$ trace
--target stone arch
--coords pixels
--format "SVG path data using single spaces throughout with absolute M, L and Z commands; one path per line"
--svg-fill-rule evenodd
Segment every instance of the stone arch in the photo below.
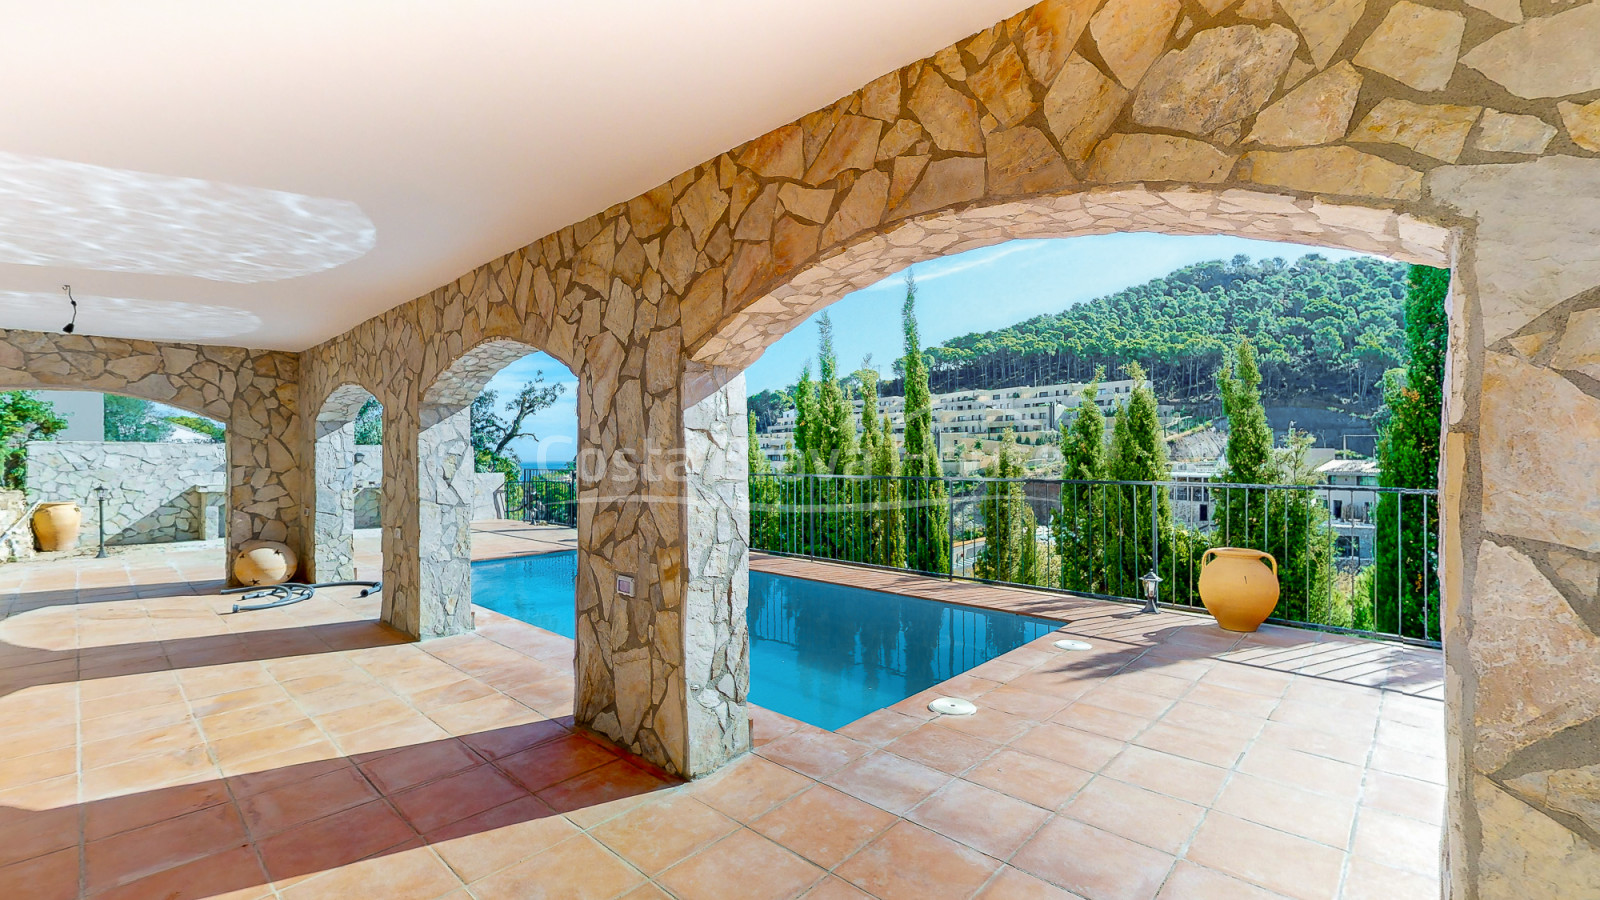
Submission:
M 472 628 L 471 585 L 471 527 L 475 490 L 475 454 L 472 442 L 470 406 L 498 371 L 538 349 L 530 343 L 495 336 L 470 347 L 450 361 L 420 394 L 417 417 L 418 431 L 414 472 L 418 502 L 418 541 L 414 552 L 420 563 L 420 603 L 417 610 L 416 631 L 424 637 L 458 633 Z M 398 627 L 411 631 L 403 619 L 390 619 Z M 391 476 L 385 471 L 386 485 Z
M 1135 186 L 958 207 L 896 223 L 875 234 L 820 252 L 816 262 L 799 270 L 720 321 L 718 328 L 688 350 L 691 361 L 729 373 L 747 368 L 770 345 L 819 310 L 850 293 L 921 262 L 1011 240 L 1029 238 L 1066 238 L 1115 232 L 1155 232 L 1179 235 L 1226 235 L 1348 249 L 1436 267 L 1450 267 L 1451 228 L 1403 212 L 1244 189 L 1208 190 L 1203 187 L 1177 186 L 1163 189 Z
M 308 578 L 315 581 L 351 580 L 355 578 L 354 550 L 355 506 L 355 419 L 362 406 L 375 397 L 371 391 L 354 382 L 346 382 L 332 389 L 319 405 L 312 419 L 314 448 L 311 462 L 313 487 L 308 493 L 312 503 L 312 528 Z

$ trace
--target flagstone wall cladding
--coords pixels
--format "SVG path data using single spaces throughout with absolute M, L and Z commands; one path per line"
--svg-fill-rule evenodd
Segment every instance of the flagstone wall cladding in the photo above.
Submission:
M 82 511 L 80 539 L 86 547 L 98 540 L 100 507 L 94 491 L 98 485 L 109 489 L 104 504 L 106 544 L 125 545 L 213 539 L 222 535 L 227 479 L 226 452 L 222 444 L 49 441 L 34 441 L 26 444 L 29 501 L 77 501 Z
M 229 560 L 250 539 L 283 541 L 297 547 L 302 544 L 298 396 L 299 360 L 297 354 L 211 346 L 0 330 L 0 389 L 81 389 L 116 393 L 157 401 L 212 418 L 226 425 Z
M 916 261 L 1014 238 L 1139 230 L 1232 234 L 1347 247 L 1455 267 L 1443 480 L 1446 649 L 1452 773 L 1448 889 L 1454 897 L 1593 896 L 1600 886 L 1596 646 L 1600 518 L 1591 446 L 1600 416 L 1595 356 L 1600 234 L 1600 4 L 1491 0 L 1049 0 L 593 216 L 559 230 L 301 355 L 300 392 L 311 411 L 345 382 L 365 384 L 385 405 L 385 618 L 417 634 L 466 626 L 448 607 L 468 586 L 424 579 L 423 560 L 457 548 L 453 492 L 441 489 L 425 431 L 450 418 L 423 401 L 429 391 L 458 392 L 456 362 L 482 344 L 507 341 L 547 351 L 578 373 L 581 451 L 578 667 L 580 721 L 674 771 L 698 775 L 749 744 L 746 722 L 732 710 L 743 695 L 743 536 L 738 371 L 814 309 Z M 634 597 L 616 594 L 615 575 L 636 576 Z M 4 362 L 12 375 L 45 357 Z M 296 454 L 312 459 L 309 428 Z

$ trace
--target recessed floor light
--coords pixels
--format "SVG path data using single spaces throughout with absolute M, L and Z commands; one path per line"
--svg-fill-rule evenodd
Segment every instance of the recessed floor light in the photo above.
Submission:
M 928 704 L 928 708 L 932 711 L 942 715 L 963 716 L 973 715 L 976 711 L 976 706 L 969 701 L 959 698 L 941 697 L 935 699 Z

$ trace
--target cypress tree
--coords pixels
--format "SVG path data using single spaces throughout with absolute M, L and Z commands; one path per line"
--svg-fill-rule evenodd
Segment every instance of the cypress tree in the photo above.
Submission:
M 997 460 L 987 471 L 988 478 L 996 479 L 985 484 L 985 495 L 980 506 L 984 527 L 984 544 L 974 565 L 978 578 L 1022 584 L 1037 584 L 1037 556 L 1036 519 L 1026 499 L 1025 484 L 1017 479 L 1023 478 L 1023 467 L 1015 452 L 1014 433 L 1008 428 L 1003 436 Z
M 950 572 L 949 502 L 932 427 L 929 375 L 921 348 L 915 309 L 916 291 L 914 277 L 908 269 L 906 279 L 906 296 L 902 311 L 905 353 L 902 359 L 905 402 L 904 472 L 906 476 L 907 500 L 910 505 L 906 531 L 908 567 L 922 572 L 945 573 Z
M 1102 592 L 1099 532 L 1104 488 L 1093 485 L 1062 483 L 1059 505 L 1053 525 L 1055 547 L 1061 558 L 1060 587 L 1072 591 Z M 1069 481 L 1097 481 L 1105 478 L 1105 417 L 1096 402 L 1102 370 L 1097 370 L 1094 380 L 1085 387 L 1074 420 L 1061 424 L 1060 441 L 1063 457 L 1063 478 Z
M 791 463 L 791 474 L 814 474 L 818 471 L 815 461 L 813 432 L 817 429 L 817 407 L 814 387 L 811 377 L 809 360 L 803 368 L 794 390 L 794 397 L 796 412 L 796 422 L 793 441 L 793 459 Z
M 891 427 L 887 416 L 880 422 L 876 412 L 878 400 L 878 375 L 870 366 L 870 355 L 856 374 L 861 385 L 862 406 L 861 473 L 875 477 L 865 485 L 863 492 L 865 503 L 863 530 L 866 536 L 866 561 L 874 564 L 900 567 L 905 565 L 904 532 L 904 511 L 902 507 L 900 486 L 892 477 L 897 475 Z
M 1392 417 L 1381 430 L 1377 450 L 1381 486 L 1426 489 L 1437 488 L 1441 436 L 1444 357 L 1448 339 L 1445 303 L 1449 287 L 1449 271 L 1415 265 L 1410 269 L 1404 312 L 1408 362 L 1404 370 L 1389 370 L 1384 379 L 1384 397 Z M 1374 583 L 1374 629 L 1418 637 L 1439 638 L 1437 557 L 1438 507 L 1436 499 L 1419 495 L 1382 494 L 1375 508 L 1376 540 Z
M 837 360 L 834 347 L 832 325 L 826 312 L 819 315 L 819 373 L 815 423 L 810 433 L 810 439 L 817 456 L 821 473 L 846 474 L 852 469 L 856 459 L 856 428 L 851 406 L 839 381 Z
M 1125 486 L 1106 491 L 1104 513 L 1116 544 L 1105 547 L 1104 556 L 1108 593 L 1131 597 L 1143 596 L 1139 578 L 1153 567 L 1152 527 L 1163 537 L 1172 533 L 1170 496 L 1165 489 L 1154 490 L 1155 518 L 1152 522 L 1152 490 L 1147 486 Z M 1170 477 L 1170 467 L 1154 394 L 1142 367 L 1133 362 L 1126 371 L 1136 384 L 1126 401 L 1119 406 L 1113 420 L 1112 439 L 1107 461 L 1107 478 L 1117 481 L 1167 481 Z M 1175 582 L 1170 573 L 1174 554 L 1168 553 L 1162 557 L 1163 577 Z
M 770 462 L 760 449 L 755 414 L 750 412 L 747 426 L 748 448 L 750 527 L 751 547 L 758 549 L 777 550 L 777 520 L 778 485 Z

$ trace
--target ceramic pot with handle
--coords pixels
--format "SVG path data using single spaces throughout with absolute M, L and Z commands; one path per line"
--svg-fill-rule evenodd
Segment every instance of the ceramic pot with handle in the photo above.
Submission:
M 74 549 L 78 546 L 81 524 L 81 510 L 76 502 L 41 502 L 32 516 L 32 524 L 41 551 L 48 552 Z
M 1276 558 L 1267 552 L 1248 548 L 1223 547 L 1208 549 L 1202 557 L 1198 587 L 1202 602 L 1224 630 L 1239 632 L 1253 632 L 1272 614 L 1280 595 Z

